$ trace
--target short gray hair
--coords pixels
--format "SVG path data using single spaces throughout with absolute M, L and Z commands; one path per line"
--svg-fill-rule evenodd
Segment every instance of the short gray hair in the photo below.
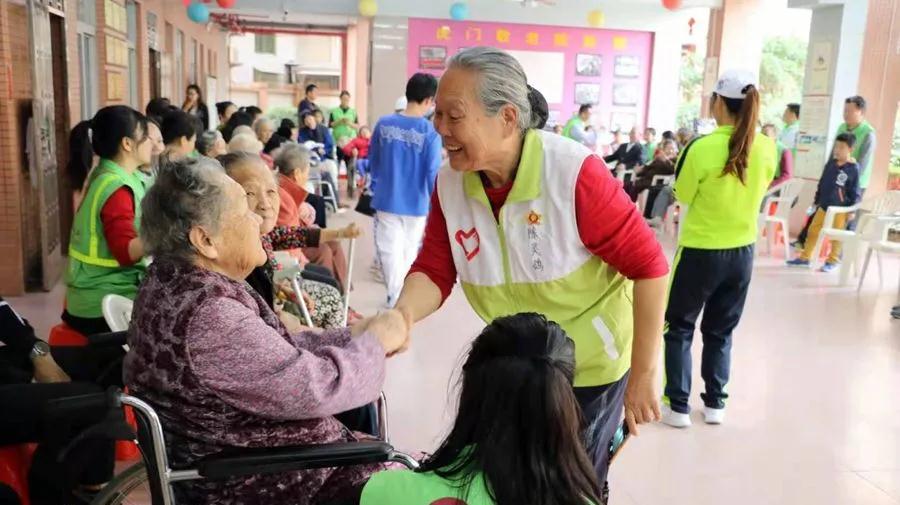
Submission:
M 190 261 L 194 258 L 196 253 L 188 235 L 194 226 L 203 226 L 209 233 L 217 234 L 221 231 L 222 215 L 226 205 L 224 191 L 225 176 L 218 162 L 210 158 L 186 159 L 170 162 L 160 169 L 155 182 L 146 193 L 141 204 L 140 236 L 147 255 L 159 258 L 166 257 Z
M 304 146 L 293 142 L 285 142 L 275 153 L 274 159 L 276 168 L 281 174 L 289 177 L 293 175 L 295 171 L 302 168 L 309 169 L 311 156 L 311 151 Z
M 477 46 L 460 51 L 449 60 L 448 68 L 459 68 L 473 71 L 478 75 L 480 83 L 478 91 L 479 98 L 488 115 L 496 115 L 504 105 L 512 105 L 518 112 L 517 126 L 522 131 L 532 127 L 532 118 L 527 77 L 521 65 L 514 57 L 499 49 L 483 46 Z
M 274 121 L 270 119 L 265 117 L 261 117 L 253 124 L 253 129 L 258 137 L 264 125 L 265 127 L 267 124 L 274 133 L 275 127 Z
M 242 133 L 233 136 L 227 145 L 230 152 L 243 152 L 258 153 L 263 150 L 264 147 L 262 143 L 255 134 L 248 134 Z
M 202 155 L 207 156 L 217 140 L 219 135 L 222 135 L 217 131 L 207 130 L 198 135 L 196 139 L 195 146 L 196 150 Z

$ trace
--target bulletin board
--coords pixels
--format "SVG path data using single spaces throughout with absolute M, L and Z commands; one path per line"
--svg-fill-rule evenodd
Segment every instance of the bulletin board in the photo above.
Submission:
M 478 45 L 492 46 L 506 50 L 521 62 L 530 83 L 544 95 L 550 107 L 551 122 L 555 119 L 563 123 L 576 112 L 581 102 L 594 104 L 592 121 L 597 125 L 612 128 L 628 124 L 640 127 L 646 126 L 650 71 L 653 53 L 653 33 L 649 32 L 524 24 L 475 22 L 417 18 L 410 18 L 408 24 L 408 52 L 407 73 L 426 72 L 441 76 L 448 59 L 463 49 Z

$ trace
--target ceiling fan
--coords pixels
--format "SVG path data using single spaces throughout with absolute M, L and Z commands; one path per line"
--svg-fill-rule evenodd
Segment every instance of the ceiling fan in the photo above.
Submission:
M 508 0 L 518 4 L 523 7 L 531 7 L 552 6 L 556 6 L 556 0 Z

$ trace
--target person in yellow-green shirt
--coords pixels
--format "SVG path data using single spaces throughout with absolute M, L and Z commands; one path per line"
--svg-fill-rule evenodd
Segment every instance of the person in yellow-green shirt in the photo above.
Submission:
M 701 375 L 705 383 L 703 398 L 705 421 L 709 424 L 722 424 L 725 415 L 726 385 L 729 379 L 732 333 L 740 321 L 751 278 L 757 232 L 757 218 L 762 199 L 776 172 L 776 149 L 772 140 L 756 131 L 760 105 L 755 75 L 747 70 L 726 71 L 719 79 L 711 99 L 710 109 L 719 127 L 710 134 L 693 140 L 683 151 L 676 165 L 675 197 L 686 207 L 673 266 L 666 314 L 665 349 L 666 382 L 664 396 L 663 422 L 673 427 L 684 428 L 690 426 L 691 346 L 697 318 L 703 310 L 702 326 L 703 344 Z
M 431 505 L 435 504 L 496 505 L 540 504 L 545 505 L 604 504 L 596 475 L 583 445 L 581 434 L 581 413 L 572 386 L 575 374 L 575 344 L 559 325 L 538 314 L 521 313 L 499 318 L 490 323 L 475 340 L 463 367 L 458 412 L 451 432 L 432 456 L 415 472 L 407 470 L 386 471 L 373 475 L 362 491 L 360 505 Z

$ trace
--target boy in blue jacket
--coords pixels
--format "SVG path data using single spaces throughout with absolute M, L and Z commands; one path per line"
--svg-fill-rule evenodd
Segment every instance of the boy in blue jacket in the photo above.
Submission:
M 810 226 L 805 246 L 798 258 L 787 262 L 787 266 L 808 267 L 820 232 L 823 226 L 827 209 L 832 206 L 842 207 L 855 205 L 859 199 L 859 165 L 850 158 L 856 139 L 852 133 L 842 133 L 836 136 L 832 158 L 826 165 L 819 183 L 814 201 L 817 209 Z M 836 269 L 840 262 L 841 242 L 833 242 L 829 256 L 820 271 L 830 272 Z M 850 214 L 836 214 L 833 224 L 834 228 L 841 229 L 846 227 Z

